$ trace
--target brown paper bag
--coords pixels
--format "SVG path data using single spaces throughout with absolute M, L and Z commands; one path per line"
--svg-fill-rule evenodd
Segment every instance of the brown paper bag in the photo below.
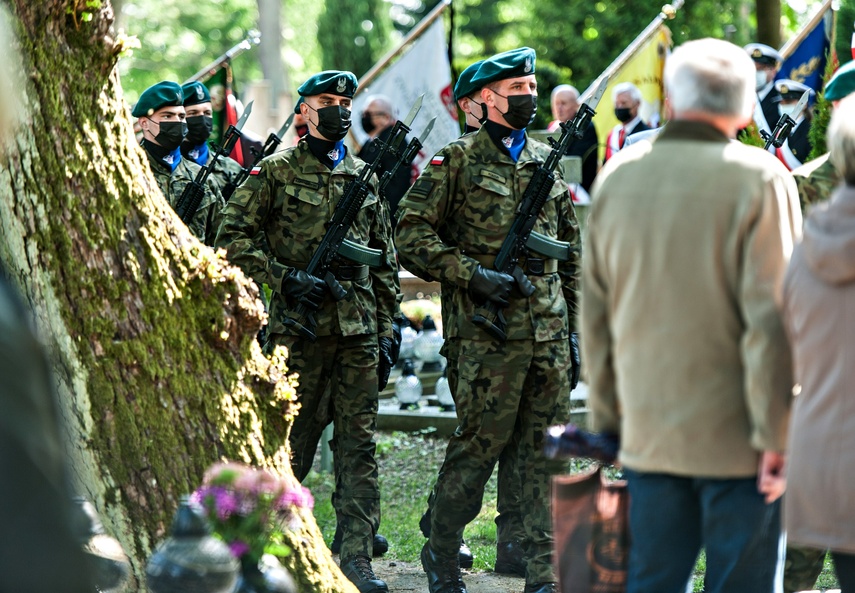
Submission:
M 629 543 L 628 524 L 628 510 L 629 496 L 625 481 L 609 482 L 598 466 L 585 473 L 553 477 L 552 486 L 552 507 L 555 569 L 561 593 L 624 593 L 626 586 Z

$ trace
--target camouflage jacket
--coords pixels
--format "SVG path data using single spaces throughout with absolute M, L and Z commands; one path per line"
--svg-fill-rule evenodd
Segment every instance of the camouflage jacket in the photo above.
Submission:
M 475 307 L 467 292 L 468 282 L 479 263 L 487 266 L 500 249 L 515 216 L 515 211 L 534 172 L 550 153 L 547 145 L 528 138 L 517 163 L 497 148 L 484 128 L 478 132 L 462 137 L 443 148 L 433 159 L 399 205 L 400 216 L 396 232 L 396 242 L 401 264 L 422 279 L 441 281 L 444 288 L 454 288 L 451 295 L 443 294 L 443 302 L 452 300 L 446 316 L 449 325 L 445 336 L 487 340 L 487 334 L 471 322 Z M 544 341 L 567 338 L 575 324 L 578 306 L 579 250 L 580 239 L 578 223 L 566 183 L 556 174 L 556 180 L 533 230 L 552 238 L 568 242 L 575 248 L 571 260 L 557 263 L 557 272 L 528 276 L 536 289 L 531 297 L 525 298 L 514 292 L 509 306 L 504 310 L 508 340 L 525 339 Z
M 801 204 L 802 213 L 805 214 L 809 206 L 828 200 L 836 187 L 843 180 L 829 159 L 829 152 L 822 156 L 810 161 L 795 169 L 792 173 L 797 185 Z
M 171 206 L 175 207 L 185 188 L 195 179 L 200 167 L 188 159 L 182 157 L 175 170 L 171 172 L 163 165 L 159 163 L 146 151 L 151 168 L 159 188 Z M 188 226 L 192 233 L 207 245 L 213 245 L 223 204 L 222 198 L 218 190 L 212 188 L 212 184 L 208 183 L 201 203 L 194 217 Z
M 273 291 L 270 307 L 270 334 L 293 334 L 283 323 L 284 317 L 295 310 L 296 303 L 282 292 L 282 281 L 294 268 L 305 269 L 325 233 L 327 225 L 347 183 L 357 176 L 366 163 L 347 153 L 343 160 L 331 171 L 312 154 L 305 139 L 296 145 L 263 159 L 254 173 L 237 189 L 225 208 L 222 225 L 217 237 L 217 245 L 227 249 L 230 261 L 240 267 L 259 284 L 266 283 Z M 347 336 L 377 333 L 381 336 L 392 337 L 391 320 L 397 308 L 400 292 L 391 239 L 391 229 L 387 207 L 376 196 L 376 178 L 371 177 L 372 192 L 365 201 L 346 238 L 359 244 L 383 251 L 385 255 L 382 267 L 369 268 L 368 278 L 339 282 L 348 293 L 343 300 L 336 302 L 328 295 L 315 317 L 317 322 L 316 335 L 325 336 L 339 334 Z M 254 239 L 260 230 L 265 234 L 269 245 L 269 255 L 257 247 Z

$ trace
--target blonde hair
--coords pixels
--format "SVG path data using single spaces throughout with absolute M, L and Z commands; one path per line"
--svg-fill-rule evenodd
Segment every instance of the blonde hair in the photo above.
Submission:
M 835 168 L 845 180 L 847 185 L 855 185 L 855 95 L 849 95 L 841 100 L 833 112 L 827 132 L 827 142 L 830 153 L 830 159 Z

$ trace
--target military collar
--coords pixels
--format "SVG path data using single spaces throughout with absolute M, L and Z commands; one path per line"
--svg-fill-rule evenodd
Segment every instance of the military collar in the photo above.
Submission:
M 471 139 L 474 148 L 478 150 L 480 156 L 484 158 L 484 162 L 490 162 L 513 165 L 520 167 L 531 163 L 540 164 L 544 162 L 545 158 L 536 147 L 536 143 L 526 136 L 526 141 L 516 163 L 513 160 L 510 156 L 498 148 L 486 129 L 483 127 L 469 135 L 463 136 L 463 139 Z
M 343 171 L 353 171 L 356 167 L 356 163 L 350 150 L 346 150 L 344 158 L 335 168 L 331 170 L 317 158 L 310 148 L 306 136 L 300 139 L 295 148 L 295 163 L 301 174 L 311 175 L 312 174 L 336 174 Z

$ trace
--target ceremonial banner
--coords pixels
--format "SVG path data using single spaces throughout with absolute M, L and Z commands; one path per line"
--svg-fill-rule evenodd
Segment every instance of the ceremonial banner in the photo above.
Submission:
M 775 79 L 788 79 L 808 85 L 819 93 L 822 89 L 822 77 L 824 73 L 828 54 L 831 47 L 831 37 L 833 14 L 830 1 L 826 1 L 820 10 L 791 41 L 782 48 L 780 52 L 785 59 Z
M 213 115 L 213 128 L 210 140 L 218 145 L 222 145 L 222 137 L 229 126 L 237 123 L 238 117 L 236 105 L 237 101 L 232 90 L 232 74 L 229 60 L 225 62 L 206 82 L 211 98 Z M 244 167 L 244 163 L 241 143 L 237 143 L 229 156 Z
M 380 94 L 387 96 L 395 108 L 397 118 L 403 118 L 421 94 L 425 94 L 420 112 L 412 124 L 410 137 L 419 135 L 431 119 L 436 118 L 435 124 L 413 166 L 420 171 L 428 159 L 444 146 L 461 135 L 457 112 L 452 93 L 451 70 L 447 55 L 444 27 L 441 19 L 436 19 L 424 33 L 414 42 L 408 52 L 385 70 L 365 88 L 361 88 L 353 103 L 353 121 L 352 132 L 360 146 L 368 140 L 368 136 L 361 128 L 360 117 L 371 95 Z
M 658 127 L 663 114 L 664 102 L 663 73 L 665 61 L 672 43 L 670 29 L 662 23 L 657 29 L 619 69 L 610 75 L 609 83 L 593 121 L 600 139 L 599 160 L 602 161 L 605 151 L 605 142 L 610 132 L 619 122 L 614 114 L 613 90 L 616 85 L 622 82 L 630 82 L 639 88 L 643 98 L 639 113 L 642 120 L 652 127 Z

